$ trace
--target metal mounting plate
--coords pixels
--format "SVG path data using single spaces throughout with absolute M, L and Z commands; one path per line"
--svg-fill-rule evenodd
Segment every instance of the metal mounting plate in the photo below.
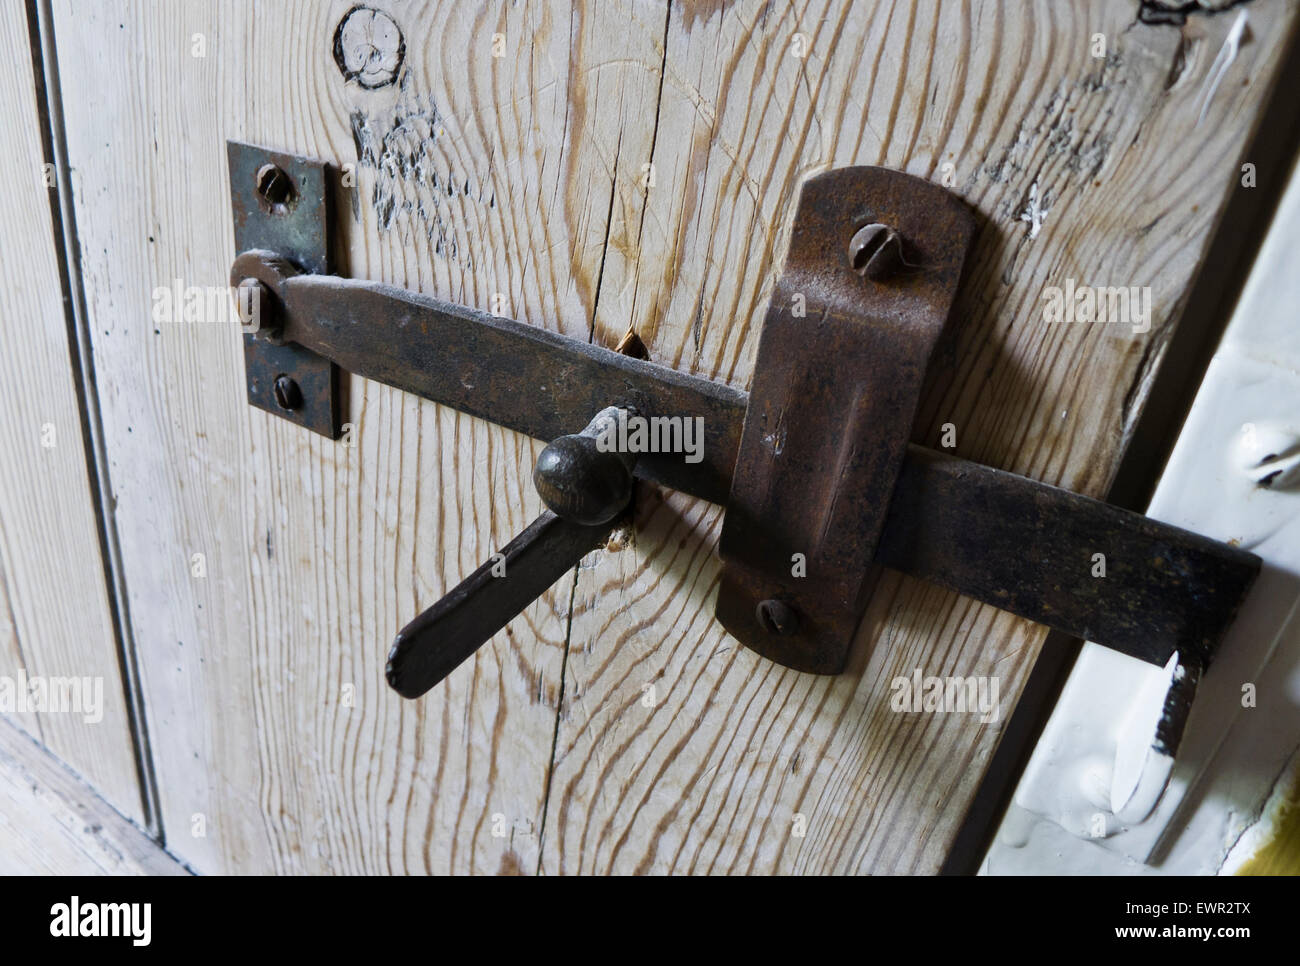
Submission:
M 310 274 L 325 274 L 330 271 L 328 189 L 325 163 L 231 140 L 227 145 L 236 253 L 262 248 L 276 252 Z M 335 440 L 342 432 L 338 366 L 309 350 L 294 344 L 276 345 L 245 332 L 244 339 L 248 401 L 253 405 Z M 290 410 L 278 404 L 273 386 L 280 375 L 287 375 L 298 385 L 302 402 Z M 270 173 L 270 165 L 287 175 L 275 192 L 262 192 L 258 186 Z
M 843 668 L 870 589 L 870 567 L 904 458 L 927 365 L 953 302 L 976 222 L 962 200 L 934 183 L 893 170 L 866 166 L 835 169 L 805 181 L 800 195 L 784 270 L 773 292 L 760 339 L 748 407 L 719 546 L 723 567 L 715 615 L 733 636 L 763 656 L 801 671 L 836 674 Z M 891 268 L 876 271 L 876 259 L 891 255 L 884 244 L 860 268 L 851 263 L 851 247 L 866 233 L 895 238 Z

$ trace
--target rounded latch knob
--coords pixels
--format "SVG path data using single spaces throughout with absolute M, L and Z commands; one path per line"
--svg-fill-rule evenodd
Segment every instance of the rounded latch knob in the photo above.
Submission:
M 631 411 L 609 406 L 600 412 L 581 433 L 559 437 L 546 446 L 538 458 L 533 476 L 536 488 L 546 506 L 559 517 L 579 524 L 593 526 L 608 523 L 626 508 L 632 497 L 634 483 L 633 472 L 636 454 L 616 451 L 609 441 L 619 438 L 613 430 L 620 418 L 626 418 Z

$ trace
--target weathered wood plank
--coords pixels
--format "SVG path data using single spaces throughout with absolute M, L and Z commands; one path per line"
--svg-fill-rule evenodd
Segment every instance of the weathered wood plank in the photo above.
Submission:
M 154 323 L 149 317 L 151 291 L 160 285 L 224 285 L 233 252 L 223 140 L 238 138 L 359 166 L 356 204 L 344 195 L 345 270 L 585 335 L 590 329 L 613 189 L 627 158 L 648 157 L 648 143 L 622 131 L 622 117 L 652 117 L 658 75 L 646 68 L 664 24 L 662 7 L 605 5 L 587 12 L 560 5 L 389 5 L 406 39 L 402 83 L 365 90 L 335 63 L 333 38 L 350 3 L 267 6 L 236 2 L 178 6 L 54 4 L 97 359 L 118 496 L 118 516 L 169 845 L 204 872 L 530 872 L 535 871 L 564 655 L 570 582 L 563 582 L 434 693 L 416 704 L 400 700 L 382 680 L 386 650 L 395 631 L 520 530 L 541 509 L 530 480 L 538 444 L 378 385 L 352 381 L 347 442 L 328 443 L 245 404 L 240 338 L 225 318 L 208 324 Z M 201 553 L 205 577 L 194 576 L 193 555 Z
M 122 540 L 170 844 L 204 871 L 922 871 L 937 868 L 1001 727 L 962 716 L 892 714 L 888 683 L 898 673 L 997 675 L 1005 717 L 1042 640 L 1037 629 L 892 575 L 880 581 L 850 673 L 831 680 L 788 673 L 737 648 L 711 620 L 719 512 L 673 495 L 646 497 L 634 548 L 597 555 L 419 704 L 401 704 L 381 681 L 391 633 L 525 525 L 539 506 L 528 479 L 537 444 L 357 379 L 350 389 L 351 445 L 325 443 L 244 404 L 239 338 L 229 324 L 155 324 L 147 318 L 151 290 L 172 283 L 223 286 L 232 253 L 222 143 L 231 136 L 357 165 L 358 191 L 342 204 L 348 274 L 392 282 L 611 344 L 632 323 L 658 360 L 745 386 L 800 179 L 833 164 L 880 163 L 953 182 L 985 219 L 958 320 L 927 392 L 918 440 L 937 446 L 939 425 L 956 423 L 959 454 L 1096 494 L 1107 484 L 1214 218 L 1235 186 L 1237 154 L 1295 18 L 1295 4 L 1251 4 L 1254 31 L 1196 128 L 1200 92 L 1232 16 L 1196 20 L 1185 30 L 1137 26 L 1130 3 L 936 6 L 921 3 L 685 4 L 379 4 L 404 36 L 404 63 L 386 86 L 397 49 L 383 20 L 341 50 L 374 89 L 345 78 L 334 58 L 336 26 L 351 5 L 81 7 L 54 4 L 92 319 Z M 1040 323 L 1041 290 L 1072 276 L 1081 283 L 1152 285 L 1153 327 L 1146 335 Z M 1107 57 L 1090 56 L 1094 32 L 1107 35 Z
M 0 875 L 186 875 L 186 870 L 143 832 L 115 810 L 88 785 L 27 735 L 8 723 L 0 722 Z
M 51 223 L 51 196 L 58 186 L 53 168 L 46 169 L 27 21 L 23 4 L 6 4 L 0 11 L 0 39 L 13 54 L 0 71 L 0 123 L 7 134 L 0 145 L 0 207 L 7 221 L 0 235 L 0 265 L 4 265 L 5 283 L 0 286 L 0 433 L 0 497 L 0 710 L 88 779 L 123 813 L 140 821 L 142 805 L 102 561 L 76 388 L 73 379 L 59 265 Z M 70 698 L 71 711 L 35 711 L 21 697 L 25 683 L 38 683 L 30 697 L 56 693 Z M 64 687 L 67 679 L 77 679 L 76 691 Z
M 1297 15 L 1294 3 L 1250 4 L 1251 36 L 1212 93 L 1213 62 L 1239 13 L 1194 18 L 1185 28 L 1137 25 L 1130 3 L 934 4 L 905 2 L 672 5 L 653 159 L 658 182 L 628 227 L 636 257 L 606 265 L 605 287 L 632 293 L 625 303 L 602 302 L 596 338 L 609 340 L 631 321 L 656 359 L 742 385 L 748 381 L 766 299 L 786 244 L 790 213 L 802 177 L 834 165 L 877 163 L 949 183 L 984 217 L 963 297 L 925 394 L 916 440 L 940 447 L 943 423 L 955 424 L 957 454 L 1094 495 L 1105 493 L 1217 216 L 1240 188 L 1240 156 Z M 543 862 L 547 871 L 802 872 L 932 872 L 938 870 L 1044 637 L 1040 628 L 890 573 L 879 582 L 847 675 L 818 679 L 777 668 L 740 648 L 711 622 L 720 514 L 674 495 L 645 505 L 635 553 L 602 560 L 579 575 Z M 1148 333 L 1117 325 L 1050 325 L 1043 322 L 1041 293 L 1069 278 L 1091 286 L 1150 285 L 1153 313 Z M 993 677 L 1000 685 L 1001 717 L 892 712 L 891 682 L 920 668 L 924 675 Z

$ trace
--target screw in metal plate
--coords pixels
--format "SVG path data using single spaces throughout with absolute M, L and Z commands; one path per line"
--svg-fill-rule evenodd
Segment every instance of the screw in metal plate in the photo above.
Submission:
M 880 223 L 873 223 L 860 228 L 851 238 L 848 249 L 849 261 L 854 270 L 865 277 L 877 282 L 883 281 L 896 274 L 904 265 L 901 236 L 893 229 Z
M 799 628 L 799 614 L 791 607 L 782 601 L 775 599 L 767 599 L 760 602 L 756 608 L 756 617 L 759 623 L 766 631 L 783 636 L 791 635 Z
M 301 391 L 296 381 L 287 375 L 281 374 L 275 378 L 273 390 L 277 404 L 283 409 L 288 410 L 296 410 L 302 405 L 303 399 Z
M 297 198 L 297 190 L 291 177 L 279 166 L 268 163 L 260 167 L 256 173 L 256 191 L 272 214 L 285 214 Z

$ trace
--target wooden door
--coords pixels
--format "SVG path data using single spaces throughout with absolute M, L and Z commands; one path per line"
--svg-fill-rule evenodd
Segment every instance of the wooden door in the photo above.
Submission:
M 981 225 L 958 309 L 928 382 L 914 439 L 934 447 L 951 423 L 959 455 L 1096 496 L 1106 494 L 1175 333 L 1219 219 L 1245 203 L 1241 169 L 1297 24 L 1294 2 L 1250 3 L 1248 34 L 1234 33 L 1236 11 L 1148 24 L 1148 2 L 758 2 L 302 2 L 52 3 L 47 30 L 57 69 L 85 316 L 128 622 L 126 644 L 139 668 L 150 788 L 167 849 L 204 873 L 934 872 L 942 866 L 1045 637 L 1043 628 L 891 572 L 877 586 L 846 674 L 822 678 L 780 668 L 739 647 L 713 619 L 721 509 L 665 490 L 642 500 L 632 541 L 593 554 L 426 698 L 405 702 L 386 687 L 382 668 L 393 633 L 518 532 L 540 510 L 530 472 L 541 443 L 360 378 L 348 379 L 344 440 L 329 442 L 247 405 L 240 337 L 227 315 L 158 319 L 159 290 L 225 287 L 234 253 L 225 141 L 239 138 L 335 164 L 341 274 L 391 282 L 611 347 L 630 328 L 660 363 L 745 388 L 801 181 L 836 165 L 880 164 L 944 183 L 976 209 Z M 1152 325 L 1143 333 L 1043 323 L 1042 291 L 1065 280 L 1152 288 Z M 889 681 L 920 667 L 927 674 L 996 675 L 1002 698 L 997 722 L 891 712 Z
M 5 132 L 0 163 L 10 176 L 0 179 L 0 200 L 7 222 L 0 234 L 0 261 L 6 277 L 0 288 L 0 452 L 0 603 L 0 714 L 92 782 L 111 806 L 133 821 L 146 826 L 152 820 L 138 781 L 142 767 L 129 709 L 133 699 L 128 665 L 134 660 L 122 639 L 117 585 L 107 576 L 112 526 L 105 523 L 104 479 L 97 465 L 97 441 L 90 432 L 97 419 L 98 400 L 85 378 L 84 338 L 60 268 L 64 258 L 59 169 L 53 159 L 40 59 L 29 57 L 29 22 L 21 4 L 0 6 L 0 34 L 16 55 L 0 73 L 0 102 Z

